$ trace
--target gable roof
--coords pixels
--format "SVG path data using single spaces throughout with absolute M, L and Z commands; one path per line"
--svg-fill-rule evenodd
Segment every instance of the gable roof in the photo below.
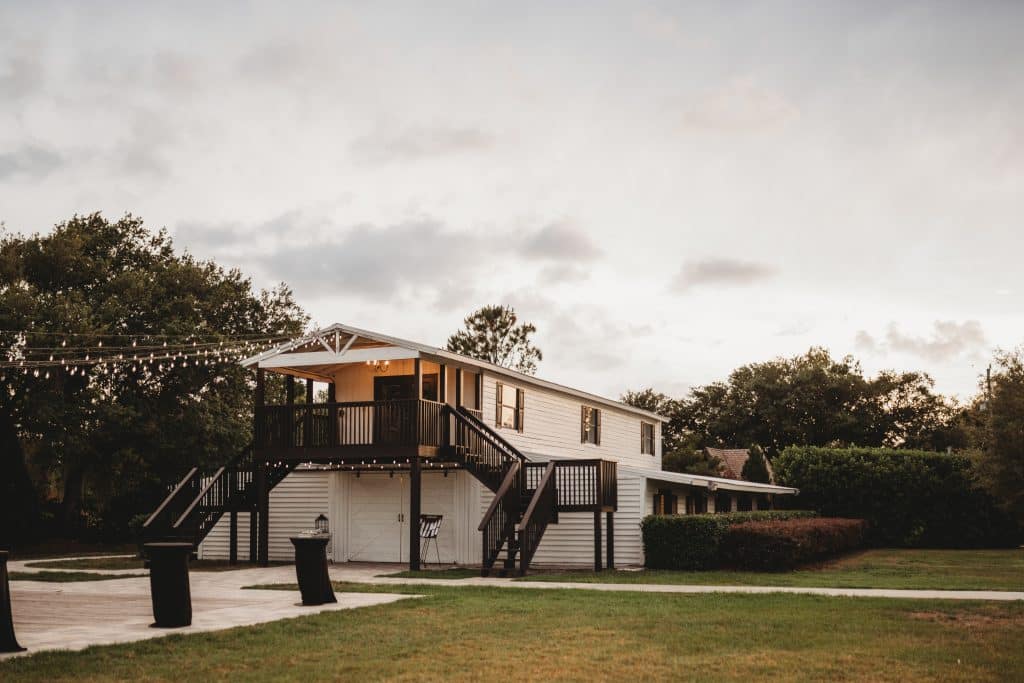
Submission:
M 706 447 L 705 452 L 710 456 L 716 457 L 720 459 L 722 463 L 721 470 L 722 477 L 729 479 L 742 480 L 742 472 L 743 468 L 750 456 L 749 449 L 723 449 Z M 766 465 L 770 479 L 774 480 L 774 473 L 769 460 L 765 458 Z
M 668 418 L 618 401 L 545 380 L 498 365 L 436 347 L 342 324 L 335 323 L 241 361 L 242 366 L 251 367 L 310 343 L 338 333 L 387 344 L 420 354 L 435 362 L 443 361 L 479 369 L 508 378 L 513 381 L 571 395 L 585 401 L 640 415 L 661 422 L 668 422 Z

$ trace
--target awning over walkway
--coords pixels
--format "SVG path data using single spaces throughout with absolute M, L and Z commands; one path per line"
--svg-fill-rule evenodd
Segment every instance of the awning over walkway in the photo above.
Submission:
M 795 488 L 715 477 L 646 469 L 619 464 L 620 472 L 643 477 L 650 480 L 670 484 L 682 484 L 714 491 L 720 490 L 750 493 L 785 495 L 797 495 L 800 491 Z

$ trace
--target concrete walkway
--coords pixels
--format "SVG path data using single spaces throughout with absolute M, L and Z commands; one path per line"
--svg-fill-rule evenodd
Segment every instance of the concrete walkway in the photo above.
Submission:
M 298 591 L 243 590 L 243 586 L 271 583 L 292 583 L 296 582 L 294 566 L 216 572 L 190 572 L 193 613 L 192 626 L 176 629 L 150 628 L 153 619 L 148 577 L 79 582 L 11 581 L 12 611 L 17 639 L 28 652 L 0 655 L 0 659 L 48 650 L 79 650 L 89 646 L 137 641 L 175 634 L 185 634 L 258 624 L 323 612 L 385 604 L 415 596 L 393 594 L 337 593 L 338 603 L 312 607 L 302 606 Z M 9 562 L 9 570 L 20 572 L 63 571 L 55 569 L 24 567 L 25 562 Z M 139 573 L 146 570 L 96 570 L 100 574 Z
M 490 586 L 508 588 L 535 589 L 578 589 L 583 590 L 689 594 L 712 593 L 741 593 L 750 594 L 781 593 L 852 597 L 880 597 L 885 598 L 1014 601 L 1024 600 L 1024 592 L 963 590 L 921 590 L 842 588 L 713 585 L 681 585 L 659 584 L 557 582 L 539 581 L 516 581 L 505 578 L 477 577 L 462 579 L 425 579 L 384 577 L 379 574 L 400 572 L 407 568 L 403 565 L 361 565 L 356 562 L 331 566 L 331 578 L 336 580 L 383 585 L 395 585 Z

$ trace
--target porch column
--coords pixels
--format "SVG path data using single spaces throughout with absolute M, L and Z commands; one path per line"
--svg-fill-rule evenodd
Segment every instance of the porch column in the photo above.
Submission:
M 409 524 L 409 571 L 420 571 L 420 536 L 419 532 L 421 509 L 421 464 L 418 454 L 414 454 L 411 460 L 410 475 Z
M 286 375 L 286 402 L 288 406 L 293 406 L 295 402 L 295 392 L 296 388 L 295 383 L 296 378 L 292 375 Z
M 463 406 L 463 372 L 461 368 L 456 368 L 455 375 L 455 407 L 457 408 Z
M 330 445 L 335 446 L 339 445 L 339 428 L 337 408 L 333 407 L 328 410 L 329 431 Z M 331 404 L 336 403 L 336 385 L 333 381 L 328 384 L 327 393 L 327 402 Z
M 309 447 L 313 445 L 312 432 L 313 434 L 313 413 L 312 406 L 314 399 L 314 383 L 312 379 L 306 379 L 305 404 L 305 410 L 303 434 L 303 445 Z
M 774 510 L 775 508 L 775 495 L 773 494 L 769 494 L 768 497 L 768 509 L 770 510 Z
M 255 565 L 258 561 L 258 520 L 255 508 L 250 507 L 249 516 L 249 562 Z
M 608 569 L 612 571 L 615 567 L 614 556 L 614 514 L 611 510 L 606 513 L 606 564 Z
M 706 509 L 707 513 L 716 513 L 716 497 L 717 495 L 715 491 L 709 490 L 707 493 L 707 502 Z
M 602 571 L 601 524 L 601 511 L 594 511 L 594 569 L 596 573 Z
M 444 364 L 439 364 L 438 398 L 440 403 L 447 403 L 447 366 Z
M 734 494 L 730 494 L 730 512 L 734 512 L 738 511 L 738 495 Z
M 232 509 L 229 514 L 229 565 L 237 565 L 238 537 L 237 518 L 238 514 L 236 509 Z M 234 489 L 234 483 L 232 480 L 232 492 Z
M 422 363 L 420 358 L 415 358 L 413 363 L 414 369 L 413 376 L 414 374 L 414 387 L 415 397 L 417 400 L 422 399 Z
M 267 466 L 261 462 L 255 464 L 254 482 L 257 490 L 258 510 L 258 530 L 257 553 L 259 565 L 265 567 L 269 565 L 269 492 L 267 482 Z
M 751 511 L 759 511 L 759 503 L 757 494 L 751 494 Z

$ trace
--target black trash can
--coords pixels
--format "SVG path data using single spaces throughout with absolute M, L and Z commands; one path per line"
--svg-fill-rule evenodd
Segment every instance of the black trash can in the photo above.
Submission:
M 166 542 L 164 543 L 148 543 L 144 546 L 146 554 L 149 559 L 151 595 L 155 622 L 151 626 L 162 628 L 177 628 L 191 625 L 192 617 L 188 564 L 193 548 L 192 543 Z
M 302 604 L 309 606 L 337 602 L 330 580 L 326 554 L 326 547 L 331 537 L 328 533 L 315 535 L 290 537 L 295 550 L 295 562 L 297 578 L 302 598 Z
M 16 641 L 11 608 L 11 598 L 7 568 L 8 551 L 0 551 L 0 653 L 20 652 L 26 650 Z

